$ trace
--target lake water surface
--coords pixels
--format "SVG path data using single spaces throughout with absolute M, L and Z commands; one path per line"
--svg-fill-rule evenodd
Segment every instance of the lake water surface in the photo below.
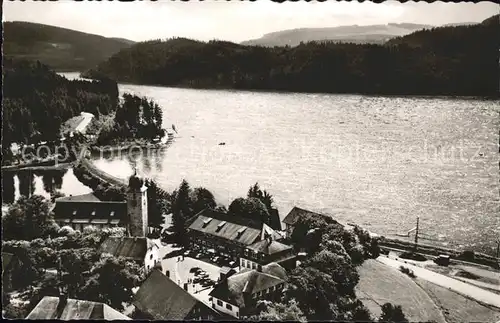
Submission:
M 246 195 L 248 188 L 256 182 L 272 194 L 282 217 L 296 206 L 330 214 L 344 222 L 354 222 L 382 235 L 404 233 L 415 226 L 416 216 L 420 217 L 421 232 L 427 243 L 461 245 L 492 253 L 500 236 L 499 161 L 499 102 L 470 99 L 394 97 L 373 97 L 358 95 L 341 95 L 185 89 L 119 84 L 120 92 L 130 92 L 154 99 L 163 108 L 165 128 L 175 124 L 179 133 L 173 145 L 166 150 L 152 155 L 116 156 L 95 159 L 96 166 L 115 176 L 124 177 L 132 173 L 132 160 L 136 160 L 139 172 L 158 181 L 163 188 L 173 191 L 184 178 L 194 187 L 202 186 L 212 191 L 219 202 L 226 205 L 235 198 Z

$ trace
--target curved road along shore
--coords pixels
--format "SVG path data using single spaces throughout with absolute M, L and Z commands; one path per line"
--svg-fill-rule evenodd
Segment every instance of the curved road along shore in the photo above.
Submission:
M 480 302 L 496 307 L 500 310 L 500 295 L 488 291 L 472 285 L 446 276 L 408 263 L 388 258 L 384 256 L 380 256 L 376 260 L 386 265 L 399 269 L 400 266 L 404 266 L 412 270 L 415 275 L 430 282 L 474 299 Z

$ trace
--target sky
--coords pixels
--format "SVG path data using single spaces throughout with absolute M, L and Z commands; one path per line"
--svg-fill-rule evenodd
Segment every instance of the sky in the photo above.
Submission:
M 184 2 L 161 0 L 156 2 L 146 1 L 125 2 L 109 1 L 89 1 L 77 2 L 70 0 L 60 0 L 55 2 L 25 1 L 27 2 L 3 0 L 3 21 L 25 21 L 53 25 L 109 37 L 119 37 L 137 41 L 169 38 L 175 36 L 203 40 L 219 39 L 237 42 L 261 37 L 266 33 L 282 30 L 298 28 L 331 27 L 342 25 L 365 25 L 407 22 L 434 25 L 461 22 L 479 22 L 500 12 L 500 6 L 492 2 L 469 3 L 419 2 L 400 3 L 391 1 L 378 4 L 370 2 L 339 2 L 335 1 L 319 2 L 298 2 L 276 3 L 266 0 L 252 2 L 209 0 L 201 2 L 197 1 Z

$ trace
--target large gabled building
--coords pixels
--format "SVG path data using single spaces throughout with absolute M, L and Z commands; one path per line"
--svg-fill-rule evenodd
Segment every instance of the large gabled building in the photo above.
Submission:
M 197 214 L 191 222 L 188 228 L 188 235 L 190 244 L 206 250 L 214 249 L 216 253 L 238 260 L 241 255 L 243 255 L 245 248 L 268 237 L 272 237 L 275 241 L 282 239 L 281 235 L 266 224 L 258 221 L 231 215 L 208 209 Z
M 179 286 L 168 277 L 155 268 L 141 286 L 135 295 L 133 304 L 138 312 L 137 315 L 140 319 L 177 321 L 192 320 L 213 320 L 219 318 L 219 313 L 206 304 L 197 299 Z
M 85 227 L 92 226 L 100 228 L 121 227 L 126 227 L 128 222 L 127 215 L 127 205 L 126 201 L 102 201 L 92 193 L 82 195 L 63 197 L 56 199 L 54 210 L 54 220 L 61 226 L 69 226 L 76 230 L 83 230 Z

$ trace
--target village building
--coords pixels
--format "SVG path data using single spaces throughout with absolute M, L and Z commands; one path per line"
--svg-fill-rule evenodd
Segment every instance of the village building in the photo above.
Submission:
M 152 240 L 145 237 L 116 237 L 110 236 L 101 245 L 99 249 L 102 254 L 110 254 L 116 257 L 121 257 L 135 262 L 147 272 L 153 269 L 155 265 L 161 261 L 159 253 L 160 248 L 157 243 Z
M 301 218 L 310 217 L 317 217 L 326 219 L 336 222 L 335 220 L 328 216 L 303 209 L 298 207 L 294 207 L 287 215 L 282 221 L 285 225 L 286 239 L 290 239 L 296 224 Z
M 255 269 L 244 269 L 220 281 L 209 294 L 211 298 L 212 307 L 216 310 L 236 318 L 255 314 L 257 301 L 262 300 L 277 300 L 282 294 L 286 284 L 287 278 L 286 270 L 275 262 Z
M 85 227 L 92 226 L 100 228 L 121 227 L 126 228 L 131 236 L 145 236 L 148 232 L 148 221 L 147 188 L 144 183 L 144 181 L 135 174 L 129 178 L 129 182 L 126 201 L 102 201 L 92 193 L 76 196 L 62 197 L 55 200 L 55 206 L 53 209 L 55 222 L 62 226 L 69 226 L 76 230 L 83 230 Z
M 28 320 L 108 320 L 132 320 L 106 304 L 84 300 L 71 299 L 63 297 L 44 296 L 42 299 L 29 314 L 26 318 Z
M 56 198 L 54 210 L 54 220 L 61 226 L 69 226 L 76 230 L 82 231 L 85 228 L 91 226 L 99 228 L 123 227 L 127 227 L 127 203 L 124 201 L 102 201 L 92 193 L 82 195 Z
M 232 258 L 237 261 L 247 247 L 270 236 L 276 240 L 282 240 L 282 236 L 266 224 L 259 221 L 231 215 L 213 210 L 207 209 L 197 214 L 191 222 L 188 228 L 188 237 L 192 248 L 199 249 L 205 252 L 214 253 L 227 257 Z
M 240 258 L 240 269 L 246 268 L 251 269 L 257 269 L 262 266 L 269 264 L 273 262 L 279 264 L 283 267 L 289 270 L 295 268 L 296 262 L 296 254 L 294 251 L 293 247 L 272 239 L 269 235 L 267 238 L 256 242 L 253 244 L 245 248 L 243 254 Z
M 141 286 L 135 295 L 133 304 L 134 304 L 139 319 L 156 320 L 180 321 L 189 320 L 214 320 L 219 318 L 219 313 L 206 304 L 199 300 L 179 286 L 168 277 L 155 268 Z

